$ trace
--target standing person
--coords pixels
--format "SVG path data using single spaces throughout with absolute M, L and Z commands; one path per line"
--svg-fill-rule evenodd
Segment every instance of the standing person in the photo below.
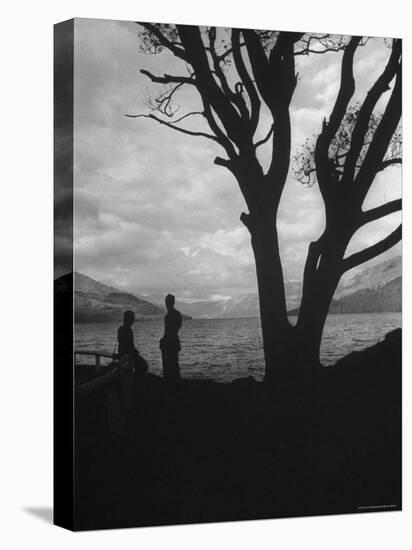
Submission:
M 159 342 L 162 355 L 163 373 L 166 381 L 171 382 L 177 382 L 180 378 L 180 369 L 178 359 L 178 354 L 181 348 L 178 333 L 182 325 L 182 317 L 180 312 L 174 309 L 175 299 L 174 295 L 168 294 L 165 299 L 165 302 L 167 313 L 164 319 L 164 335 Z
M 135 315 L 133 311 L 128 310 L 123 313 L 123 324 L 118 329 L 118 351 L 120 360 L 125 355 L 130 356 L 132 363 L 133 369 L 136 375 L 140 376 L 146 373 L 148 369 L 147 361 L 140 355 L 134 344 L 134 338 L 132 328 L 131 328 L 135 320 Z

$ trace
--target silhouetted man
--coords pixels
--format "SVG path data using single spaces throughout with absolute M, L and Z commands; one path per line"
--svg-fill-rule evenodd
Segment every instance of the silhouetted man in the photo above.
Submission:
M 125 354 L 131 357 L 134 372 L 138 375 L 141 375 L 147 372 L 148 366 L 146 361 L 139 353 L 134 344 L 134 338 L 132 328 L 131 328 L 135 320 L 135 316 L 133 311 L 128 310 L 124 312 L 123 319 L 123 324 L 118 329 L 118 351 L 120 360 Z
M 160 341 L 160 347 L 162 354 L 163 373 L 166 381 L 171 382 L 177 382 L 180 378 L 180 369 L 178 359 L 178 354 L 181 348 L 178 333 L 182 325 L 182 317 L 180 312 L 174 309 L 175 299 L 174 295 L 168 294 L 165 299 L 165 302 L 167 313 L 164 319 L 164 335 Z

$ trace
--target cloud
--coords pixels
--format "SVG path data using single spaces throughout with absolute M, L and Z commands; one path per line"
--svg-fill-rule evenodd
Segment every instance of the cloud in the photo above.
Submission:
M 56 277 L 73 270 L 73 266 L 73 207 L 73 118 L 71 108 L 73 104 L 73 82 L 71 70 L 73 27 L 68 22 L 61 30 L 59 37 L 55 44 L 55 73 L 54 92 L 55 108 L 54 131 L 54 260 L 54 272 Z
M 125 22 L 77 19 L 75 34 L 75 133 L 74 156 L 75 202 L 75 268 L 103 282 L 142 294 L 173 292 L 183 297 L 195 299 L 219 295 L 229 296 L 256 291 L 256 278 L 249 234 L 238 218 L 246 207 L 234 177 L 226 170 L 213 164 L 214 157 L 222 152 L 216 144 L 207 140 L 176 133 L 150 120 L 126 118 L 125 114 L 147 112 L 146 98 L 155 88 L 140 72 L 143 67 L 157 74 L 181 72 L 185 67 L 170 54 L 148 55 L 138 52 L 137 25 Z M 322 201 L 317 187 L 306 188 L 294 180 L 291 171 L 279 209 L 279 237 L 286 280 L 300 280 L 308 245 L 321 234 L 324 222 Z M 299 83 L 292 103 L 292 147 L 295 152 L 306 138 L 318 133 L 323 117 L 330 113 L 337 91 L 341 53 L 298 58 Z M 389 53 L 382 43 L 370 41 L 358 56 L 355 69 L 359 95 L 364 94 Z M 396 170 L 380 177 L 376 188 L 366 201 L 371 205 L 400 193 L 400 175 Z M 199 109 L 199 99 L 189 90 L 178 97 L 182 113 Z M 257 139 L 264 137 L 270 125 L 269 114 L 263 109 Z M 370 227 L 359 239 L 359 244 L 371 242 L 378 232 Z M 260 150 L 262 164 L 269 161 L 269 145 Z M 202 124 L 198 116 L 191 124 Z

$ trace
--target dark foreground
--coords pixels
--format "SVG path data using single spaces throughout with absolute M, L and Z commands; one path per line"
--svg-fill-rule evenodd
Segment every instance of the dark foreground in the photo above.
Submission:
M 125 436 L 112 436 L 107 431 L 107 412 L 105 392 L 98 392 L 77 406 L 77 529 L 89 529 L 255 519 L 386 510 L 400 510 L 401 504 L 401 329 L 389 333 L 384 341 L 369 349 L 349 355 L 332 367 L 304 373 L 280 371 L 277 383 L 270 388 L 251 379 L 242 379 L 227 385 L 210 381 L 184 381 L 176 390 L 168 389 L 160 378 L 148 375 L 146 392 L 130 422 Z

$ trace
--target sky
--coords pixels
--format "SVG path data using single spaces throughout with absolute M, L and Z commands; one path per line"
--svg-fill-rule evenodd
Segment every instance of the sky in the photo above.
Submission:
M 241 212 L 247 210 L 236 181 L 228 170 L 213 164 L 214 157 L 224 152 L 210 140 L 177 133 L 151 120 L 126 118 L 125 114 L 147 113 L 147 97 L 153 97 L 158 89 L 139 70 L 146 69 L 156 74 L 184 74 L 181 63 L 167 52 L 157 55 L 144 54 L 139 49 L 138 27 L 135 23 L 103 20 L 75 19 L 74 199 L 75 209 L 74 245 L 75 270 L 104 283 L 142 295 L 172 292 L 182 300 L 216 299 L 256 292 L 256 276 L 248 231 L 239 219 Z M 320 130 L 322 118 L 330 113 L 338 89 L 341 53 L 297 57 L 298 83 L 291 106 L 293 152 Z M 296 181 L 291 169 L 280 206 L 278 224 L 284 273 L 287 281 L 301 281 L 308 243 L 321 235 L 324 221 L 323 206 L 317 186 L 307 187 Z M 356 100 L 362 99 L 387 60 L 389 52 L 382 39 L 370 39 L 355 57 Z M 377 178 L 363 206 L 367 208 L 401 196 L 401 171 L 391 167 Z M 399 222 L 399 214 L 394 214 L 364 228 L 356 234 L 347 253 L 358 250 L 386 236 Z M 199 108 L 199 98 L 191 91 L 182 90 L 177 99 L 182 114 Z M 268 115 L 263 111 L 258 135 L 263 136 L 270 124 Z M 261 160 L 264 166 L 268 159 L 268 150 L 262 147 Z M 379 259 L 400 253 L 400 244 Z

